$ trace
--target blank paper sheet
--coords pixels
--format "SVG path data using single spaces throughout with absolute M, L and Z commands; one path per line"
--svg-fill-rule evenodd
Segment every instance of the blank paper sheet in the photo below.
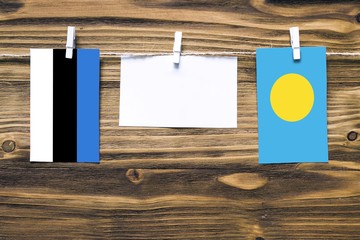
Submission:
M 172 62 L 173 56 L 130 57 L 121 57 L 120 113 L 119 120 L 119 126 L 191 128 L 237 128 L 237 57 L 182 56 L 179 65 Z

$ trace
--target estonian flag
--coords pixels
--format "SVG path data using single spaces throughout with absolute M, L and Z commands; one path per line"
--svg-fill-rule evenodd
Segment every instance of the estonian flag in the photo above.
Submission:
M 98 49 L 73 49 L 73 59 L 65 59 L 65 49 L 30 49 L 31 56 L 30 63 L 31 68 L 30 81 L 31 111 L 30 128 L 30 162 L 99 162 L 99 69 L 100 65 Z

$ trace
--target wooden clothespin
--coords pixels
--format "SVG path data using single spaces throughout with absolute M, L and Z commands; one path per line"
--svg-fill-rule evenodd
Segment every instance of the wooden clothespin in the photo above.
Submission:
M 300 60 L 300 44 L 299 31 L 299 27 L 291 27 L 290 30 L 290 34 L 291 44 L 293 51 L 293 59 L 296 60 Z
M 72 59 L 73 55 L 73 49 L 75 49 L 75 27 L 71 26 L 68 26 L 67 36 L 66 51 L 66 55 L 65 57 L 69 59 Z
M 175 64 L 179 64 L 180 62 L 181 49 L 182 39 L 182 32 L 175 32 L 174 46 L 173 49 L 173 61 Z

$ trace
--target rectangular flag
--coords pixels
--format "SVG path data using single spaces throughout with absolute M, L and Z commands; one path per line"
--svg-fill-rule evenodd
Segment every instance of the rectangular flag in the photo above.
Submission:
M 99 49 L 77 49 L 73 50 L 73 58 L 69 59 L 65 58 L 65 49 L 30 49 L 30 100 L 31 104 L 30 135 L 30 162 L 99 162 L 99 70 L 100 66 L 99 53 Z
M 257 49 L 256 54 L 257 84 L 258 114 L 259 154 L 259 164 L 284 163 L 315 162 L 328 162 L 327 123 L 327 104 L 326 47 L 301 47 L 301 58 L 298 62 L 293 60 L 292 52 L 292 48 L 275 48 Z
M 173 56 L 155 56 L 153 57 L 121 57 L 121 64 L 120 110 L 119 125 L 124 126 L 165 127 L 174 127 L 185 128 L 189 127 L 208 128 L 237 128 L 237 57 L 189 56 L 182 56 L 179 65 L 173 64 Z

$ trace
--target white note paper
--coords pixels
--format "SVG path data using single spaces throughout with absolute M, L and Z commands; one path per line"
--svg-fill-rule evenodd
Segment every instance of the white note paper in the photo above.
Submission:
M 121 57 L 120 113 L 119 126 L 167 127 L 190 128 L 237 128 L 237 57 L 181 56 L 180 64 L 174 64 L 172 60 L 172 56 L 155 56 L 150 57 Z

